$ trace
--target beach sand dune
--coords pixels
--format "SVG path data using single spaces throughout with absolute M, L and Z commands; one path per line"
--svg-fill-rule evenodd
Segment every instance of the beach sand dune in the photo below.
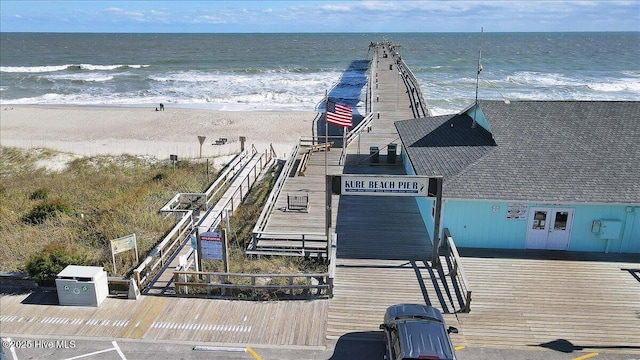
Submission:
M 162 160 L 173 154 L 178 155 L 179 159 L 200 157 L 200 146 L 198 135 L 207 137 L 202 146 L 202 157 L 218 157 L 237 153 L 240 148 L 239 136 L 246 136 L 245 148 L 253 145 L 262 152 L 272 144 L 279 157 L 286 157 L 301 136 L 310 136 L 315 112 L 228 111 L 175 108 L 165 107 L 165 111 L 157 111 L 153 108 L 131 107 L 84 107 L 62 106 L 3 106 L 0 110 L 0 146 L 25 148 L 46 148 L 86 156 L 107 154 L 112 155 L 126 154 L 152 156 Z M 225 138 L 229 141 L 223 145 L 214 145 L 219 138 Z

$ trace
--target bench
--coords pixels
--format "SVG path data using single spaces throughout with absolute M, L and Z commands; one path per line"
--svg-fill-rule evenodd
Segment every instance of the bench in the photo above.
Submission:
M 296 170 L 296 174 L 299 176 L 305 176 L 305 172 L 307 167 L 307 163 L 310 156 L 310 152 L 305 152 L 303 155 L 302 159 L 300 161 Z
M 287 211 L 293 211 L 308 212 L 309 207 L 309 203 L 308 194 L 300 195 L 295 195 L 287 194 Z
M 332 142 L 316 144 L 317 145 L 311 145 L 308 150 L 310 152 L 315 152 L 319 151 L 324 150 L 330 151 L 330 149 L 334 144 L 333 140 Z

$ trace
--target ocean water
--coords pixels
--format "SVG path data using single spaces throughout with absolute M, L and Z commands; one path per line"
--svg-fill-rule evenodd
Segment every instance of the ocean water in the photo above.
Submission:
M 363 60 L 370 59 L 369 44 L 385 39 L 401 45 L 399 52 L 420 82 L 428 106 L 435 115 L 459 111 L 474 102 L 477 64 L 481 49 L 482 72 L 480 78 L 479 97 L 483 99 L 590 100 L 640 100 L 640 32 L 625 33 L 456 33 L 330 34 L 78 34 L 56 33 L 0 33 L 0 101 L 3 106 L 15 104 L 137 106 L 155 107 L 161 102 L 168 107 L 192 107 L 231 110 L 315 110 L 328 90 L 332 96 L 351 98 L 360 96 Z M 351 76 L 357 84 L 353 87 L 335 88 L 336 83 L 348 84 Z

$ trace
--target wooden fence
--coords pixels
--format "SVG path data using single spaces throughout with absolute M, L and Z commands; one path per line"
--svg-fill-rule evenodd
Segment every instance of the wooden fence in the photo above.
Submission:
M 333 285 L 328 273 L 314 274 L 252 274 L 180 271 L 174 271 L 174 283 L 177 295 L 181 297 L 195 297 L 258 300 L 307 299 L 332 298 Z
M 256 300 L 304 299 L 305 300 L 312 299 L 333 298 L 337 247 L 337 235 L 333 234 L 328 256 L 328 272 L 313 274 L 250 274 L 188 271 L 179 270 L 174 272 L 174 284 L 177 296 L 184 297 L 196 297 Z

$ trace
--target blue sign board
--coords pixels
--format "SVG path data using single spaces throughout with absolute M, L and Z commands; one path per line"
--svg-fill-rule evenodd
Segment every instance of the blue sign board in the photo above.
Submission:
M 200 234 L 202 256 L 201 259 L 214 260 L 223 260 L 223 248 L 222 237 L 219 233 L 215 232 L 205 232 Z

